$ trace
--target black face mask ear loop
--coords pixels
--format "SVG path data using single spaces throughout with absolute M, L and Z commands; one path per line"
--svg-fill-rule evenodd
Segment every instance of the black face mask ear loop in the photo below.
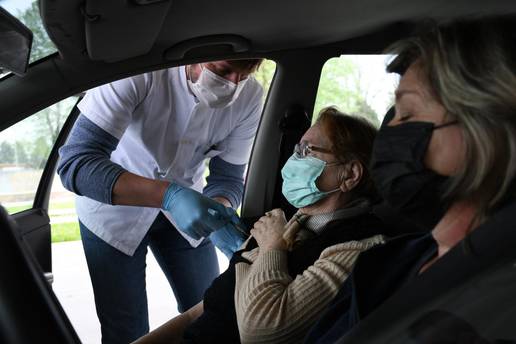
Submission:
M 454 120 L 452 121 L 438 125 L 433 127 L 433 130 L 435 130 L 443 128 L 449 126 L 454 125 L 459 123 L 458 120 Z

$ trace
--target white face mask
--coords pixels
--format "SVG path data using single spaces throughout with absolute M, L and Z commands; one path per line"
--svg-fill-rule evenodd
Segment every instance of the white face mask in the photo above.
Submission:
M 191 90 L 200 102 L 211 108 L 223 108 L 231 105 L 238 97 L 248 79 L 241 80 L 238 84 L 236 84 L 216 74 L 205 67 L 201 67 L 202 69 L 197 81 L 195 83 L 190 80 L 190 78 L 186 79 Z

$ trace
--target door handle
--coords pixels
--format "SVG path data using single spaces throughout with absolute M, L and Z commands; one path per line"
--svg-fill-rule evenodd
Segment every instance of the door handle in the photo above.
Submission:
M 245 52 L 250 50 L 251 44 L 248 40 L 241 36 L 228 34 L 222 34 L 220 35 L 213 35 L 191 39 L 180 42 L 168 49 L 165 53 L 165 59 L 170 60 L 178 60 L 184 58 L 189 51 L 196 48 L 211 46 L 230 46 L 235 53 Z

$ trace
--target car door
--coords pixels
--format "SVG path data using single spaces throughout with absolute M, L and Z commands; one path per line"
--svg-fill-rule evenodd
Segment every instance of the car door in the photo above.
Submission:
M 17 225 L 15 229 L 20 240 L 30 250 L 49 282 L 53 281 L 52 272 L 51 247 L 51 221 L 49 215 L 49 199 L 55 173 L 58 157 L 58 150 L 64 143 L 79 113 L 76 105 L 78 101 L 77 97 L 69 97 L 3 130 L 0 134 L 0 178 L 2 186 L 0 188 L 0 202 L 15 221 Z

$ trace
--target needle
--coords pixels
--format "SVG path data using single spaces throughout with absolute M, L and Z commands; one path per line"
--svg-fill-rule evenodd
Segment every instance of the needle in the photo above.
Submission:
M 246 229 L 243 226 L 232 221 L 232 222 L 235 227 L 239 232 L 247 237 L 250 234 L 248 234 Z
M 243 226 L 236 220 L 231 219 L 230 223 L 231 223 L 238 232 L 242 234 L 246 237 L 249 236 L 249 233 L 248 233 L 246 228 Z M 220 216 L 218 211 L 214 209 L 210 208 L 209 210 L 208 208 L 208 213 L 213 216 Z

